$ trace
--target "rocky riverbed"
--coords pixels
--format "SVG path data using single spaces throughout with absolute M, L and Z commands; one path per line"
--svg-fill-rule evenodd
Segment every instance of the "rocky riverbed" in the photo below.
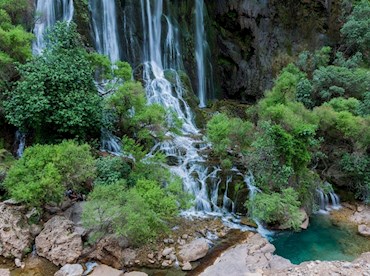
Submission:
M 32 213 L 27 213 L 25 208 L 11 202 L 2 202 L 0 206 L 1 213 L 0 222 L 0 254 L 4 257 L 0 261 L 0 276 L 16 275 L 43 276 L 53 275 L 60 276 L 87 275 L 85 270 L 90 270 L 93 275 L 133 275 L 147 275 L 138 274 L 140 270 L 156 276 L 159 270 L 160 275 L 166 275 L 166 271 L 173 275 L 311 275 L 370 275 L 370 253 L 365 253 L 352 262 L 344 261 L 312 261 L 294 265 L 288 260 L 275 254 L 275 247 L 266 239 L 255 233 L 231 230 L 223 225 L 219 219 L 179 219 L 175 224 L 170 234 L 162 237 L 154 243 L 138 248 L 132 248 L 127 241 L 110 236 L 106 236 L 93 246 L 86 246 L 87 231 L 82 227 L 81 220 L 82 202 L 70 203 L 60 207 L 52 209 L 38 225 L 29 225 L 27 221 Z M 367 206 L 343 204 L 343 209 L 332 212 L 332 220 L 336 223 L 346 223 L 357 225 L 359 234 L 366 236 L 370 222 L 370 210 Z M 95 264 L 84 265 L 91 261 L 96 262 Z

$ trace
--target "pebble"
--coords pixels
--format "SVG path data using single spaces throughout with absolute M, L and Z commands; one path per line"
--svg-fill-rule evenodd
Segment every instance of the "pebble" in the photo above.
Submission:
M 185 262 L 182 267 L 183 272 L 184 271 L 188 271 L 192 270 L 192 266 L 189 262 Z

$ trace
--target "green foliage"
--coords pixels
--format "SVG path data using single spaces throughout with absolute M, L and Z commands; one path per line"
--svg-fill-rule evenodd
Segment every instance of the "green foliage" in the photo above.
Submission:
M 93 68 L 87 57 L 87 53 L 80 43 L 75 24 L 71 23 L 59 22 L 47 35 L 47 47 L 43 54 L 18 67 L 21 77 L 14 90 L 9 93 L 4 105 L 6 116 L 10 123 L 23 130 L 33 130 L 47 141 L 49 137 L 53 138 L 70 137 L 86 138 L 97 135 L 100 130 L 101 112 L 101 100 L 97 93 L 93 80 Z
M 120 157 L 115 157 L 109 156 L 107 157 L 100 157 L 96 162 L 97 172 L 97 176 L 93 183 L 96 185 L 108 185 L 113 184 L 120 180 L 124 179 L 128 179 L 129 175 L 131 172 L 131 168 L 129 164 L 125 160 Z
M 347 111 L 353 114 L 353 115 L 357 115 L 357 113 L 360 107 L 360 101 L 355 98 L 350 98 L 346 99 L 341 97 L 337 97 L 339 98 L 334 98 L 328 102 L 324 103 L 323 106 L 331 106 L 336 112 Z
M 364 117 L 370 115 L 370 92 L 366 92 L 365 94 L 364 92 L 364 98 L 362 102 L 359 105 L 357 112 L 360 115 Z
M 315 71 L 313 77 L 312 84 L 316 94 L 316 106 L 335 97 L 350 97 L 361 98 L 364 92 L 369 91 L 370 87 L 370 72 L 366 70 L 360 69 L 349 69 L 345 67 L 332 66 L 322 67 Z
M 31 207 L 41 207 L 45 204 L 51 202 L 58 203 L 62 200 L 65 190 L 70 189 L 78 191 L 84 189 L 83 185 L 94 177 L 95 173 L 94 159 L 91 155 L 89 146 L 85 144 L 80 146 L 73 142 L 69 141 L 65 141 L 57 145 L 36 145 L 26 149 L 21 159 L 17 160 L 10 169 L 3 184 L 8 191 L 10 196 L 19 201 Z
M 211 120 L 207 124 L 207 138 L 211 141 L 213 145 L 213 149 L 217 155 L 222 156 L 222 157 L 226 156 L 228 151 L 232 151 L 239 152 L 244 150 L 250 145 L 251 141 L 251 137 L 252 123 L 243 121 L 239 118 L 229 118 L 226 114 L 220 113 L 213 116 Z
M 331 137 L 337 139 L 338 137 L 342 137 L 349 140 L 359 149 L 366 149 L 370 144 L 370 120 L 359 116 L 356 116 L 351 113 L 347 111 L 342 111 L 336 112 L 331 106 L 327 105 L 313 109 L 317 115 L 319 119 L 319 123 L 320 131 L 324 132 L 327 137 Z
M 370 200 L 370 157 L 365 154 L 352 153 L 354 154 L 345 154 L 341 161 L 341 167 L 346 173 L 350 183 L 351 189 L 355 190 L 357 198 L 363 200 L 368 204 Z
M 351 14 L 348 18 L 346 23 L 342 26 L 341 32 L 345 38 L 349 46 L 354 46 L 358 49 L 362 51 L 367 56 L 369 52 L 370 42 L 370 4 L 368 0 L 360 0 L 355 6 Z
M 24 0 L 0 0 L 0 73 L 0 91 L 1 89 L 2 82 L 10 80 L 16 74 L 14 64 L 17 62 L 23 63 L 32 56 L 31 47 L 31 43 L 34 36 L 26 31 L 23 26 L 19 25 L 22 20 L 22 15 L 24 11 L 28 6 L 28 2 Z
M 302 220 L 301 214 L 299 210 L 300 203 L 298 199 L 298 193 L 291 188 L 286 188 L 280 193 L 274 193 L 268 194 L 262 193 L 258 193 L 253 200 L 248 202 L 248 209 L 252 211 L 252 216 L 257 219 L 261 220 L 269 224 L 273 224 L 278 223 L 283 226 L 288 228 L 292 228 L 298 230 Z
M 151 241 L 159 234 L 167 231 L 169 222 L 177 215 L 181 206 L 182 199 L 178 197 L 177 191 L 180 189 L 176 186 L 181 182 L 174 182 L 170 185 L 164 186 L 153 180 L 139 179 L 135 187 L 129 189 L 124 181 L 120 181 L 110 185 L 100 185 L 95 187 L 93 191 L 89 196 L 89 199 L 84 208 L 83 220 L 86 227 L 94 231 L 92 243 L 110 231 L 119 236 L 125 236 L 136 245 L 139 245 Z

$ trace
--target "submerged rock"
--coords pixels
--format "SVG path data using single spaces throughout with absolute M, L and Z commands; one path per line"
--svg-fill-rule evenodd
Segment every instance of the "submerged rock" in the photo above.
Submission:
M 65 265 L 58 271 L 53 275 L 55 276 L 80 276 L 82 275 L 84 271 L 82 266 L 79 264 L 69 264 Z
M 209 247 L 207 240 L 203 238 L 199 238 L 199 239 L 194 240 L 190 243 L 183 246 L 179 253 L 179 258 L 184 262 L 188 262 L 195 261 L 203 257 L 208 253 Z
M 56 265 L 63 265 L 76 262 L 83 250 L 81 235 L 76 233 L 74 223 L 64 217 L 60 216 L 55 216 L 46 223 L 40 235 L 36 237 L 36 247 L 38 255 L 44 257 L 52 262 Z
M 28 225 L 26 217 L 19 211 L 17 207 L 0 203 L 0 255 L 7 257 L 11 257 L 22 258 L 26 252 L 30 250 L 31 246 L 32 237 L 30 231 L 30 226 Z

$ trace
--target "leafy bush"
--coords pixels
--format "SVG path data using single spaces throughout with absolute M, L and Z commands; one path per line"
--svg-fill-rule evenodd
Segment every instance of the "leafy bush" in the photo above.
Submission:
M 284 227 L 291 228 L 298 230 L 300 226 L 302 219 L 301 214 L 299 210 L 300 203 L 298 200 L 298 193 L 291 188 L 286 188 L 280 193 L 273 193 L 269 194 L 261 193 L 256 194 L 255 198 L 247 203 L 248 209 L 252 211 L 252 217 L 265 222 L 269 224 L 275 224 L 277 223 L 284 226 Z
M 213 145 L 213 149 L 217 155 L 222 156 L 227 156 L 227 151 L 231 151 L 239 152 L 244 150 L 250 145 L 251 141 L 250 139 L 251 137 L 252 123 L 244 121 L 239 118 L 229 118 L 226 114 L 220 113 L 213 116 L 211 120 L 207 124 L 207 138 L 211 141 Z
M 356 193 L 356 197 L 362 200 L 369 204 L 370 198 L 370 157 L 365 154 L 354 153 L 352 154 L 346 154 L 342 157 L 341 164 L 342 169 L 345 171 L 349 180 L 351 187 Z
M 21 78 L 13 91 L 9 93 L 4 105 L 6 116 L 10 123 L 23 130 L 34 130 L 40 136 L 46 140 L 50 137 L 66 138 L 73 138 L 78 137 L 83 139 L 90 136 L 95 137 L 100 132 L 101 110 L 101 101 L 94 84 L 93 76 L 94 72 L 93 68 L 87 57 L 87 52 L 82 46 L 74 23 L 59 22 L 47 35 L 47 47 L 43 54 L 18 67 Z
M 370 21 L 370 5 L 369 1 L 365 0 L 361 0 L 355 5 L 354 9 L 351 14 L 348 18 L 346 23 L 342 26 L 341 32 L 345 38 L 349 46 L 354 46 L 363 52 L 368 54 L 370 45 L 370 27 L 369 29 Z
M 157 182 L 152 180 L 140 179 L 135 187 L 129 189 L 125 181 L 120 181 L 110 185 L 104 185 L 96 186 L 93 191 L 89 196 L 89 199 L 84 208 L 83 219 L 85 227 L 93 230 L 93 242 L 100 238 L 111 231 L 117 235 L 127 237 L 133 244 L 138 245 L 145 243 L 152 240 L 160 233 L 168 231 L 168 224 L 178 213 L 182 205 L 178 203 L 183 201 L 177 195 L 175 192 L 172 185 L 177 185 L 181 182 L 174 182 L 170 185 L 166 187 Z
M 93 183 L 96 185 L 108 185 L 113 184 L 118 181 L 124 179 L 128 179 L 129 175 L 131 172 L 131 168 L 129 164 L 125 160 L 120 157 L 115 157 L 109 156 L 107 157 L 100 157 L 96 162 L 97 172 L 97 176 Z
M 11 197 L 32 207 L 41 207 L 45 204 L 51 202 L 58 203 L 64 198 L 64 192 L 68 189 L 72 189 L 78 191 L 84 189 L 84 184 L 92 179 L 95 174 L 94 160 L 90 152 L 90 147 L 86 144 L 80 146 L 73 142 L 69 141 L 65 141 L 57 145 L 36 145 L 26 149 L 21 159 L 17 160 L 10 169 L 5 179 L 4 184 Z

